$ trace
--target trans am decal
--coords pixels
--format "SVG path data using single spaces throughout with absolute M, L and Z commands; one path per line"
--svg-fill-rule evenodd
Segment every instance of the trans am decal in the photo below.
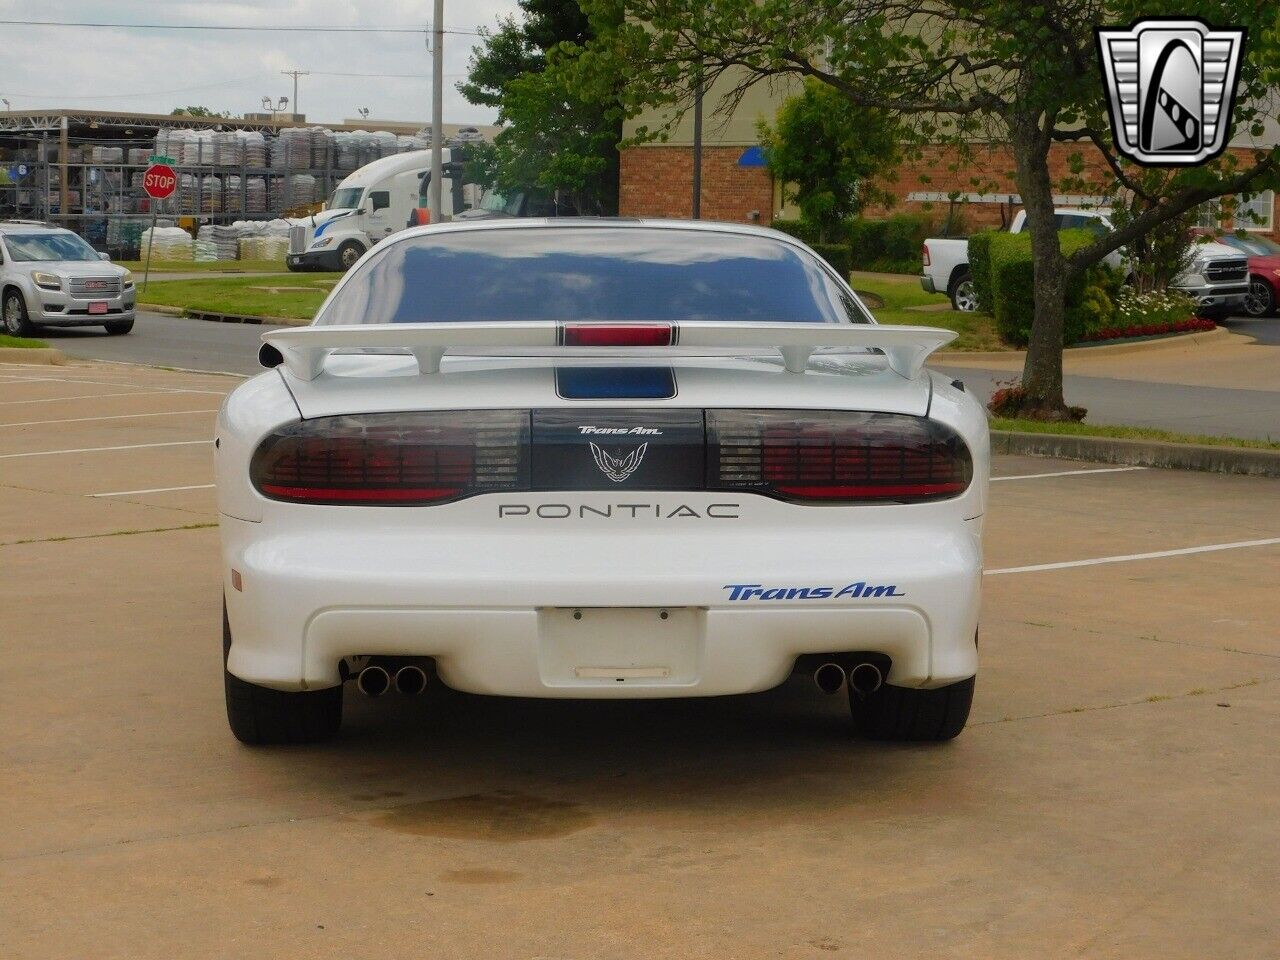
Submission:
M 860 581 L 842 586 L 765 587 L 761 584 L 728 584 L 722 588 L 730 592 L 729 601 L 762 600 L 811 600 L 898 597 L 904 597 L 906 593 L 893 584 L 874 584 Z

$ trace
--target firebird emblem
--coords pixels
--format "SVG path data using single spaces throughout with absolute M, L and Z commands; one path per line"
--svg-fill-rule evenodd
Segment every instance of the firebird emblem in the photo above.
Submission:
M 595 463 L 608 478 L 615 482 L 622 482 L 634 473 L 640 466 L 647 449 L 648 443 L 643 444 L 624 457 L 613 457 L 592 441 L 590 446 Z

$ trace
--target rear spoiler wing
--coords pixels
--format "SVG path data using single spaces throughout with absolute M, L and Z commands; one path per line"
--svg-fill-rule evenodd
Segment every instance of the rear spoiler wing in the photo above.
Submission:
M 586 328 L 594 325 L 516 321 L 508 322 L 455 322 L 312 326 L 263 332 L 263 342 L 280 353 L 267 366 L 282 362 L 291 375 L 302 380 L 313 380 L 322 372 L 326 355 L 337 349 L 406 350 L 416 357 L 421 374 L 438 373 L 445 352 L 470 348 L 527 350 L 579 357 L 625 357 L 666 350 L 695 356 L 697 348 L 771 348 L 780 352 L 787 372 L 803 375 L 813 351 L 826 347 L 868 348 L 882 350 L 893 370 L 906 379 L 916 378 L 928 356 L 957 337 L 956 332 L 929 327 L 777 322 L 735 323 L 696 321 L 673 324 L 607 324 L 613 330 L 633 328 L 650 334 L 655 328 L 670 327 L 668 344 L 585 346 L 565 345 L 565 330 Z

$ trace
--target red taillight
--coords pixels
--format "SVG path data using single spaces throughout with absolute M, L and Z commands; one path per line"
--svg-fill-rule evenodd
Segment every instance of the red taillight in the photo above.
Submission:
M 830 411 L 727 411 L 707 411 L 709 487 L 724 489 L 743 489 L 788 500 L 842 502 L 919 502 L 956 496 L 966 490 L 972 477 L 971 454 L 961 438 L 944 425 L 925 418 L 896 414 Z
M 599 346 L 604 347 L 627 346 L 668 346 L 674 344 L 674 327 L 670 324 L 622 324 L 600 323 L 570 323 L 563 326 L 562 333 L 563 344 L 567 346 Z
M 267 436 L 255 451 L 250 468 L 252 483 L 266 497 L 285 501 L 331 504 L 408 505 L 442 502 L 481 493 L 527 489 L 529 480 L 529 412 L 523 410 L 505 411 L 414 412 L 326 417 L 287 425 Z
M 923 266 L 928 268 L 931 264 L 930 255 L 927 244 L 922 244 L 922 252 Z

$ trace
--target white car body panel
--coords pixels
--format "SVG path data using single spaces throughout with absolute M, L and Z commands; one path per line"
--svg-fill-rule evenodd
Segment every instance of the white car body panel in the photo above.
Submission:
M 594 359 L 552 348 L 547 356 L 446 355 L 435 373 L 420 373 L 420 357 L 364 353 L 326 354 L 308 379 L 283 364 L 250 380 L 229 395 L 218 418 L 216 461 L 227 611 L 233 637 L 227 669 L 242 680 L 285 691 L 322 689 L 341 682 L 339 664 L 352 655 L 434 657 L 438 676 L 451 687 L 476 693 L 534 697 L 633 698 L 720 695 L 768 689 L 788 677 L 799 654 L 873 651 L 893 658 L 888 682 L 902 687 L 937 688 L 974 676 L 982 562 L 981 539 L 990 457 L 985 411 L 971 395 L 925 369 L 904 377 L 884 355 L 847 348 L 813 354 L 804 373 L 788 373 L 779 351 L 756 347 L 692 357 L 673 350 L 609 348 Z M 963 493 L 951 499 L 912 504 L 800 505 L 745 491 L 616 489 L 497 493 L 423 507 L 300 504 L 269 499 L 255 490 L 247 469 L 254 449 L 272 429 L 305 418 L 398 411 L 555 408 L 605 410 L 752 408 L 874 411 L 932 418 L 956 430 L 970 449 L 974 479 Z M 655 354 L 674 371 L 678 392 L 666 400 L 580 401 L 557 396 L 554 367 L 653 365 Z M 522 229 L 529 220 L 468 223 L 465 229 Z M 701 224 L 693 229 L 736 231 L 790 238 L 753 228 Z M 947 342 L 946 332 L 932 331 L 926 342 Z

